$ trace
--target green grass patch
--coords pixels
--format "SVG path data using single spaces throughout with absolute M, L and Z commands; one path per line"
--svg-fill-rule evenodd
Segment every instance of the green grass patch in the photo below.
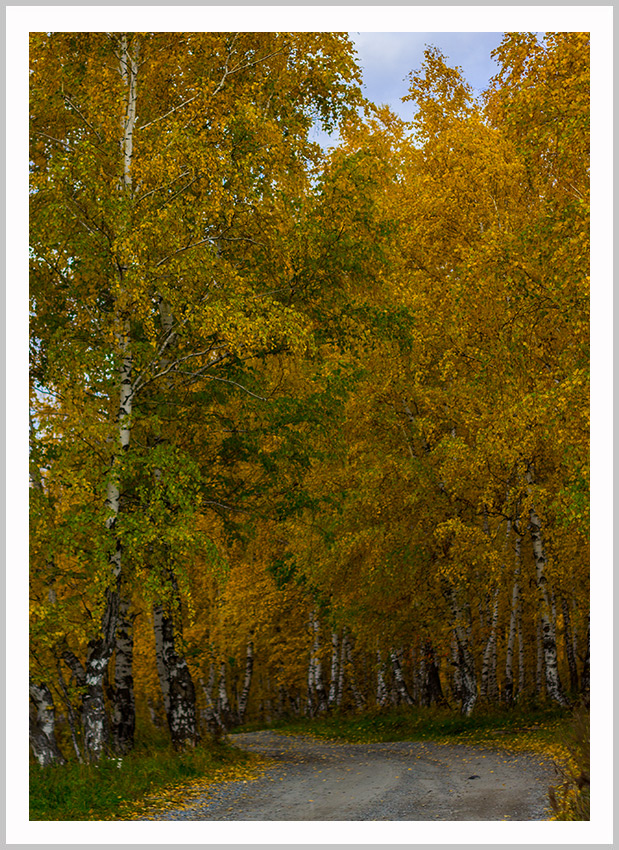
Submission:
M 42 768 L 35 763 L 30 766 L 30 820 L 52 820 L 56 821 L 148 819 L 153 811 L 180 805 L 211 783 L 248 776 L 256 770 L 259 760 L 254 756 L 242 752 L 226 743 L 216 745 L 206 742 L 191 750 L 176 752 L 163 741 L 140 746 L 123 758 L 103 758 L 96 764 L 87 765 L 72 762 L 65 765 Z
M 510 710 L 485 712 L 481 710 L 467 718 L 446 709 L 400 709 L 391 711 L 355 715 L 335 713 L 312 719 L 296 719 L 274 724 L 271 728 L 290 733 L 307 734 L 323 739 L 342 740 L 354 743 L 366 743 L 404 740 L 419 741 L 425 740 L 446 743 L 461 743 L 473 745 L 486 745 L 504 748 L 509 745 L 539 753 L 544 747 L 550 756 L 556 755 L 556 748 L 570 731 L 571 712 L 551 709 L 542 709 L 527 711 Z

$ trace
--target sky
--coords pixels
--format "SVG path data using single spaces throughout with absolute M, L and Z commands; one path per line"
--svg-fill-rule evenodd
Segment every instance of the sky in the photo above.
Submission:
M 476 95 L 482 92 L 499 67 L 489 54 L 501 43 L 503 32 L 358 32 L 350 31 L 349 36 L 354 45 L 362 72 L 364 95 L 376 105 L 387 105 L 404 120 L 411 120 L 416 109 L 412 102 L 403 103 L 401 99 L 408 91 L 408 77 L 411 72 L 420 69 L 426 47 L 433 46 L 440 49 L 450 66 L 458 66 L 462 69 L 465 80 L 472 86 Z M 326 148 L 337 143 L 337 134 L 330 135 L 316 129 L 311 136 Z
M 501 43 L 503 32 L 349 32 L 350 37 L 356 48 L 360 65 L 363 71 L 364 92 L 368 98 L 379 105 L 387 104 L 405 120 L 412 117 L 414 109 L 412 102 L 402 103 L 400 98 L 408 92 L 408 74 L 421 67 L 426 46 L 437 46 L 446 57 L 449 65 L 461 67 L 468 82 L 478 95 L 486 86 L 489 80 L 499 68 L 489 54 Z

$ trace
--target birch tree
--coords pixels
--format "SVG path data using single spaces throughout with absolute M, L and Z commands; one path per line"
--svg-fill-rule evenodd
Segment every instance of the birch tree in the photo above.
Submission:
M 309 342 L 309 323 L 291 306 L 295 276 L 290 260 L 296 205 L 308 183 L 308 168 L 320 150 L 307 139 L 314 116 L 331 126 L 354 104 L 356 70 L 344 34 L 160 33 L 36 33 L 31 40 L 31 270 L 33 365 L 36 415 L 57 438 L 60 452 L 73 442 L 73 475 L 101 498 L 75 508 L 75 522 L 87 526 L 93 545 L 92 569 L 100 590 L 98 627 L 89 640 L 84 663 L 88 692 L 83 711 L 86 750 L 96 760 L 108 745 L 103 681 L 116 646 L 119 605 L 143 569 L 140 554 L 155 542 L 169 544 L 175 572 L 191 535 L 186 520 L 198 504 L 187 505 L 177 487 L 185 457 L 177 454 L 178 432 L 162 426 L 162 398 L 175 403 L 218 398 L 225 387 L 252 392 L 243 382 L 244 364 L 282 348 L 303 349 Z M 165 470 L 166 517 L 153 517 L 153 499 L 143 497 L 148 483 L 137 474 Z M 154 464 L 153 441 L 168 462 Z M 148 578 L 154 592 L 159 579 L 151 569 Z M 53 404 L 39 402 L 44 392 Z

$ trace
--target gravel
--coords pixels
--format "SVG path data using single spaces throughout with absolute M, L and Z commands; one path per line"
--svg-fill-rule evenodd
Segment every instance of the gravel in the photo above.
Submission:
M 206 788 L 203 796 L 180 808 L 151 815 L 148 820 L 273 821 L 483 821 L 502 820 L 537 821 L 549 819 L 547 790 L 554 778 L 552 765 L 540 757 L 461 746 L 447 746 L 422 742 L 404 742 L 361 744 L 325 742 L 302 736 L 263 731 L 233 735 L 231 743 L 248 751 L 263 754 L 274 760 L 258 779 L 222 782 Z

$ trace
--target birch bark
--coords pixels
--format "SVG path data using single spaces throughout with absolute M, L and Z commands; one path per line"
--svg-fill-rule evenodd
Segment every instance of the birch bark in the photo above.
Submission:
M 84 745 L 88 759 L 97 760 L 108 745 L 109 730 L 104 697 L 104 681 L 115 645 L 122 569 L 122 547 L 119 538 L 114 534 L 121 508 L 118 474 L 123 455 L 130 446 L 133 397 L 131 341 L 130 323 L 125 304 L 125 267 L 122 257 L 116 257 L 119 286 L 119 296 L 115 305 L 116 346 L 119 363 L 118 384 L 119 399 L 116 419 L 118 440 L 118 448 L 113 452 L 110 475 L 108 479 L 106 504 L 108 512 L 106 525 L 113 539 L 110 563 L 112 581 L 106 593 L 106 602 L 100 637 L 90 640 L 85 669 L 87 691 L 83 707 Z M 133 139 L 137 110 L 137 58 L 130 53 L 126 36 L 122 35 L 119 60 L 121 76 L 126 86 L 126 101 L 122 127 L 121 151 L 123 163 L 123 191 L 130 197 L 132 189 L 131 164 L 133 152 Z
M 328 707 L 328 701 L 322 675 L 322 665 L 320 659 L 320 640 L 319 636 L 320 626 L 316 613 L 313 610 L 310 614 L 310 629 L 313 634 L 313 639 L 308 666 L 308 683 L 307 712 L 310 717 L 318 713 L 322 713 L 326 711 Z
M 559 675 L 555 632 L 545 570 L 547 561 L 543 541 L 541 529 L 541 522 L 535 508 L 531 507 L 529 514 L 529 526 L 536 567 L 536 581 L 539 595 L 540 613 L 541 645 L 544 659 L 546 691 L 548 697 L 564 707 L 568 707 L 569 703 L 564 694 Z
M 505 701 L 509 704 L 513 703 L 515 697 L 514 678 L 514 653 L 516 637 L 520 632 L 520 620 L 521 616 L 520 603 L 520 592 L 519 581 L 521 568 L 520 563 L 520 556 L 521 538 L 517 534 L 514 549 L 515 563 L 513 577 L 513 584 L 510 615 L 510 621 L 506 654 L 505 681 Z
M 377 679 L 376 702 L 380 708 L 384 708 L 388 703 L 388 693 L 384 677 L 385 673 L 385 666 L 382 658 L 382 654 L 379 649 L 377 652 Z
M 175 651 L 175 630 L 172 617 L 165 614 L 161 605 L 155 605 L 154 610 L 154 625 L 157 665 L 172 743 L 175 749 L 182 749 L 188 746 L 196 746 L 199 737 L 197 728 L 195 704 L 195 690 L 188 666 L 184 658 Z
M 485 698 L 491 701 L 496 701 L 498 694 L 498 687 L 496 671 L 497 669 L 497 633 L 499 598 L 499 589 L 495 588 L 493 597 L 492 610 L 490 624 L 490 633 L 484 651 L 482 666 L 481 685 L 481 692 Z
M 410 706 L 414 706 L 414 702 L 411 697 L 404 678 L 400 658 L 400 653 L 392 649 L 390 653 L 390 658 L 394 675 L 396 686 L 401 698 Z
M 328 698 L 328 707 L 331 708 L 336 704 L 337 696 L 339 673 L 339 638 L 337 632 L 333 631 L 331 640 L 332 644 L 331 668 L 330 683 Z
M 133 748 L 135 727 L 135 701 L 133 683 L 133 624 L 132 619 L 129 615 L 129 603 L 126 598 L 122 598 L 119 605 L 119 621 L 116 636 L 116 646 L 114 666 L 114 682 L 112 706 L 112 738 L 115 751 L 120 754 L 125 754 Z
M 225 727 L 231 725 L 232 714 L 227 690 L 226 663 L 222 660 L 220 667 L 220 672 L 218 686 L 217 709 L 220 717 Z
M 45 684 L 36 684 L 30 680 L 29 689 L 29 695 L 35 711 L 30 714 L 29 740 L 32 751 L 39 764 L 43 767 L 55 764 L 65 764 L 66 760 L 57 743 L 55 731 L 55 708 L 51 692 Z
M 470 643 L 464 619 L 465 611 L 459 605 L 453 588 L 449 588 L 446 593 L 451 606 L 454 623 L 453 628 L 453 634 L 454 642 L 453 647 L 458 673 L 459 698 L 461 699 L 461 713 L 466 716 L 470 716 L 476 703 L 478 695 L 477 682 L 474 659 L 470 649 Z
M 215 681 L 215 667 L 213 663 L 210 664 L 208 683 L 205 683 L 203 678 L 199 679 L 206 701 L 206 707 L 204 715 L 209 732 L 216 741 L 225 733 L 225 727 L 219 714 L 212 694 Z
M 243 723 L 247 707 L 251 685 L 253 671 L 254 655 L 254 648 L 253 641 L 249 640 L 247 645 L 246 654 L 246 661 L 243 688 L 239 697 L 238 710 L 238 714 L 239 724 Z

